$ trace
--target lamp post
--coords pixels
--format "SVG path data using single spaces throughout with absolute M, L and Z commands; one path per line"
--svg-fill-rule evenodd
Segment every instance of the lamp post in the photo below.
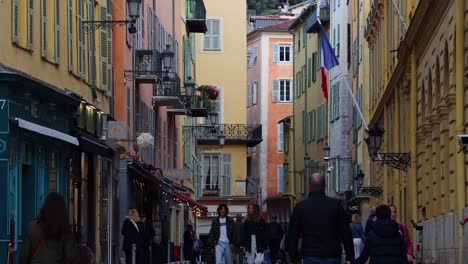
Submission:
M 174 57 L 174 53 L 171 48 L 171 45 L 167 43 L 166 48 L 162 53 L 163 65 L 167 73 L 171 70 L 172 66 L 172 61 Z
M 189 97 L 193 97 L 193 96 L 195 92 L 195 83 L 190 76 L 189 76 L 187 81 L 184 83 L 185 91 L 185 95 Z
M 329 161 L 330 157 L 330 148 L 328 144 L 325 144 L 324 148 L 323 146 L 324 155 L 324 159 L 325 161 Z
M 360 194 L 367 194 L 376 197 L 380 197 L 381 194 L 383 190 L 382 191 L 382 187 L 373 186 L 369 186 L 363 187 L 363 182 L 365 175 L 362 170 L 359 170 L 359 171 L 356 176 L 355 179 L 357 182 L 357 193 Z
M 209 112 L 208 114 L 210 122 L 213 127 L 216 125 L 217 121 L 218 113 L 216 112 Z
M 289 163 L 287 159 L 285 159 L 283 163 L 283 169 L 285 174 L 287 174 L 289 171 Z

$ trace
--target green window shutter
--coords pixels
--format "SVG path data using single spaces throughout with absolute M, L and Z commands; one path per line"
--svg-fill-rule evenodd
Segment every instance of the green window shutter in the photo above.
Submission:
M 340 96 L 339 91 L 340 93 L 340 83 L 339 80 L 336 84 L 335 92 L 336 94 L 336 119 L 339 119 L 340 117 L 339 107 L 340 105 Z
M 291 92 L 290 97 L 290 102 L 291 102 L 295 101 L 293 100 L 294 96 L 293 98 L 294 94 L 294 88 L 293 81 L 291 78 L 290 83 L 290 94 Z
M 67 1 L 68 3 L 68 67 L 70 72 L 74 71 L 73 70 L 73 23 L 73 0 L 69 0 Z
M 314 82 L 315 84 L 316 80 L 317 64 L 317 52 L 314 52 L 312 55 L 312 70 L 311 68 L 312 74 L 312 82 Z
M 108 75 L 107 68 L 108 64 L 107 59 L 108 55 L 107 38 L 107 29 L 101 27 L 100 30 L 100 44 L 101 72 L 101 89 L 106 90 L 107 90 L 108 82 Z M 106 14 L 106 8 L 102 6 L 100 6 L 100 19 L 103 20 L 107 17 Z
M 42 0 L 41 17 L 41 56 L 44 58 L 48 57 L 47 56 L 47 0 Z
M 312 133 L 311 137 L 312 135 L 312 140 L 315 140 L 316 128 L 316 111 L 315 108 L 312 112 L 312 120 L 311 124 L 312 122 L 311 129 Z
M 34 24 L 34 0 L 29 0 L 28 5 L 28 48 L 29 50 L 33 50 L 33 46 Z
M 307 87 L 307 60 L 304 65 L 302 67 L 302 73 L 303 89 L 304 94 Z
M 306 141 L 306 136 L 307 138 L 306 131 L 306 112 L 304 111 L 302 111 L 302 137 L 303 139 L 302 141 L 305 145 Z
M 323 119 L 323 105 L 320 105 L 318 108 L 317 114 L 318 118 L 317 123 L 318 124 L 317 139 L 319 140 L 323 138 L 323 128 L 324 124 Z
M 60 2 L 62 1 L 58 0 L 55 0 L 55 61 L 58 65 L 60 62 Z
M 324 106 L 325 110 L 325 114 L 324 116 L 325 120 L 324 125 L 325 134 L 324 136 L 328 137 L 328 124 L 329 120 L 328 115 L 329 113 L 328 104 L 327 102 Z
M 284 175 L 284 170 L 283 166 L 279 166 L 277 167 L 278 183 L 278 189 L 277 187 L 278 193 L 283 193 L 284 191 L 285 178 Z
M 274 102 L 278 102 L 279 100 L 279 80 L 273 80 L 272 98 L 273 103 Z
M 279 46 L 278 44 L 274 44 L 273 47 L 273 62 L 278 62 L 280 61 L 279 56 L 280 58 L 279 53 Z
M 84 58 L 85 54 L 84 53 L 84 44 L 83 46 L 84 38 L 84 30 L 82 26 L 82 21 L 84 21 L 84 5 L 83 0 L 76 0 L 78 13 L 77 11 L 77 42 L 78 58 L 77 56 L 78 62 L 77 60 L 78 68 L 78 74 L 82 79 L 84 76 Z
M 112 76 L 113 78 L 112 69 L 112 28 L 107 27 L 107 75 L 108 79 L 107 84 L 107 94 L 111 96 L 112 90 L 112 82 L 113 84 Z M 108 22 L 112 20 L 112 17 L 108 12 L 106 14 Z
M 12 42 L 14 43 L 18 43 L 19 37 L 19 0 L 13 0 L 12 3 Z
M 222 195 L 227 196 L 231 195 L 231 173 L 232 167 L 231 158 L 231 154 L 229 153 L 223 153 L 222 156 L 223 165 L 222 167 L 223 173 L 222 177 L 223 176 L 222 180 L 223 182 L 222 189 L 221 191 Z
M 296 94 L 298 99 L 301 95 L 300 84 L 299 72 L 297 72 L 296 75 L 296 87 L 297 92 Z
M 311 86 L 312 74 L 312 59 L 310 56 L 308 59 L 307 73 L 308 72 L 307 77 L 308 85 L 306 86 L 310 87 Z
M 312 141 L 313 127 L 313 115 L 312 111 L 308 113 L 309 122 L 308 126 L 309 124 L 308 137 L 308 141 L 310 142 Z

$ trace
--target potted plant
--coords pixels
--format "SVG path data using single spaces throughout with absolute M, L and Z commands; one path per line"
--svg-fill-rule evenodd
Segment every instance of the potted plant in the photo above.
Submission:
M 210 112 L 214 109 L 215 105 L 213 101 L 217 100 L 217 99 L 219 95 L 219 90 L 216 86 L 212 85 L 202 85 L 197 88 L 198 89 L 196 90 L 200 92 L 199 103 L 200 107 L 204 107 Z

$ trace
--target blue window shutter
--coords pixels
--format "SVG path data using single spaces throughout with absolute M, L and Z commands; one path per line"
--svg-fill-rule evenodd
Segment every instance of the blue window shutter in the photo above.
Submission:
M 278 182 L 278 193 L 283 193 L 284 191 L 284 182 L 285 184 L 284 177 L 284 170 L 282 166 L 278 166 L 277 168 Z

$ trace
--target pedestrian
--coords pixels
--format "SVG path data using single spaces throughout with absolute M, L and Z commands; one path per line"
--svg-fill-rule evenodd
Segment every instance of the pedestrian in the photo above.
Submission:
M 360 218 L 358 214 L 353 214 L 352 217 L 352 222 L 350 225 L 351 232 L 353 237 L 354 249 L 355 258 L 359 257 L 364 247 L 365 236 L 364 235 L 364 230 L 360 220 Z
M 269 246 L 271 254 L 271 263 L 277 263 L 278 258 L 280 250 L 280 244 L 284 234 L 284 231 L 281 225 L 277 221 L 277 216 L 272 216 L 272 220 L 269 224 L 268 232 L 270 240 L 269 241 Z
M 415 262 L 413 246 L 412 242 L 409 236 L 409 233 L 407 225 L 402 223 L 398 223 L 397 218 L 397 209 L 395 205 L 391 204 L 390 206 L 391 212 L 391 219 L 396 222 L 397 222 L 399 226 L 399 230 L 402 235 L 405 242 L 406 249 L 407 253 L 407 259 L 408 263 L 413 263 Z
M 73 251 L 73 256 L 72 260 L 69 264 L 91 264 L 95 263 L 95 257 L 90 248 L 83 244 L 81 245 L 75 246 L 74 250 Z
M 29 224 L 25 233 L 23 243 L 19 257 L 19 264 L 27 264 L 31 263 L 44 264 L 61 264 L 70 262 L 72 258 L 74 244 L 68 220 L 68 213 L 63 196 L 55 192 L 48 194 L 37 218 L 32 220 Z
M 246 219 L 244 223 L 244 238 L 243 247 L 247 252 L 247 260 L 249 264 L 256 264 L 264 262 L 264 252 L 267 248 L 268 244 L 267 233 L 267 227 L 266 223 L 262 217 L 260 213 L 260 209 L 259 205 L 255 204 L 250 204 L 248 207 L 248 214 Z
M 155 235 L 155 232 L 152 226 L 152 224 L 147 222 L 147 220 L 146 215 L 141 215 L 140 217 L 141 221 L 137 223 L 138 226 L 140 230 L 140 234 L 142 238 L 142 255 L 143 263 L 145 264 L 149 264 L 150 262 L 150 252 L 151 252 L 150 248 Z
M 241 254 L 241 250 L 242 244 L 244 240 L 244 224 L 242 220 L 242 216 L 241 214 L 237 214 L 236 216 L 236 220 L 234 224 L 234 239 L 235 249 L 233 250 L 234 260 L 234 264 L 238 264 L 242 263 Z
M 186 230 L 183 235 L 183 241 L 184 245 L 183 246 L 184 258 L 187 262 L 188 261 L 192 260 L 193 256 L 193 243 L 194 235 L 193 226 L 189 224 L 188 226 L 187 224 Z
M 201 240 L 199 239 L 198 238 L 196 234 L 194 234 L 193 239 L 193 250 L 191 263 L 193 264 L 201 262 L 201 253 L 203 246 L 203 244 Z
M 209 240 L 215 252 L 216 263 L 222 263 L 224 258 L 224 264 L 232 264 L 232 255 L 231 250 L 234 249 L 234 222 L 232 218 L 228 217 L 229 210 L 227 204 L 222 203 L 217 207 L 218 218 L 213 219 L 209 234 Z
M 142 258 L 141 249 L 143 242 L 142 236 L 140 232 L 141 224 L 137 224 L 141 221 L 137 209 L 129 209 L 129 215 L 125 219 L 122 228 L 121 233 L 124 237 L 123 242 L 123 250 L 125 253 L 125 259 L 127 264 L 133 263 L 133 256 L 132 251 L 133 245 L 135 245 L 135 260 L 138 264 L 142 262 Z
M 372 227 L 372 223 L 376 220 L 375 213 L 376 206 L 375 206 L 370 209 L 370 214 L 366 222 L 365 228 L 365 232 L 364 234 L 366 237 Z
M 406 264 L 407 262 L 405 241 L 400 233 L 399 224 L 390 218 L 391 214 L 391 208 L 387 205 L 380 205 L 376 208 L 375 215 L 377 219 L 372 224 L 372 228 L 366 238 L 366 241 L 364 249 L 360 257 L 353 262 L 353 264 L 364 264 L 370 256 L 369 264 Z
M 340 201 L 336 199 L 330 198 L 325 195 L 325 180 L 322 174 L 317 173 L 308 176 L 309 182 L 309 188 L 310 192 L 307 198 L 300 202 L 294 207 L 290 220 L 288 231 L 288 240 L 287 247 L 289 255 L 292 261 L 297 262 L 301 257 L 303 264 L 321 263 L 334 264 L 341 263 L 342 251 L 342 243 L 346 254 L 345 264 L 350 264 L 354 257 L 354 253 L 353 242 L 347 215 Z M 302 240 L 302 247 L 299 253 L 297 249 L 300 237 Z

